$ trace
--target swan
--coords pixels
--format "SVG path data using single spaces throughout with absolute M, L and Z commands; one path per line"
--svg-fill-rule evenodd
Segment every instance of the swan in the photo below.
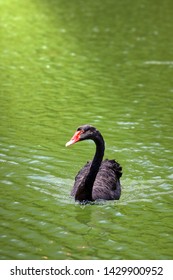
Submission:
M 81 202 L 87 202 L 94 201 L 99 199 L 108 200 L 119 200 L 121 193 L 121 189 L 120 178 L 122 175 L 122 168 L 119 163 L 114 160 L 103 160 L 105 145 L 104 140 L 100 132 L 94 127 L 90 125 L 86 124 L 81 126 L 80 126 L 74 134 L 70 141 L 66 142 L 66 147 L 67 147 L 80 141 L 87 140 L 92 140 L 95 142 L 96 148 L 95 154 L 93 160 L 86 163 L 86 164 L 78 173 L 75 178 L 75 180 L 71 195 L 74 196 L 75 200 Z

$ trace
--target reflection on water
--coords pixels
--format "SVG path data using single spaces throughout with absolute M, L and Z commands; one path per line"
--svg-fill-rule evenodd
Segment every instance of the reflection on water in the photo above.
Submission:
M 1 178 L 1 259 L 173 259 L 172 218 L 172 178 L 172 63 L 170 54 L 172 50 L 168 42 L 172 41 L 171 10 L 161 1 L 162 13 L 158 18 L 159 11 L 153 13 L 158 6 L 153 3 L 148 7 L 146 0 L 142 6 L 137 0 L 133 7 L 127 7 L 123 1 L 118 4 L 111 0 L 100 5 L 99 1 L 85 3 L 81 1 L 72 4 L 68 1 L 58 1 L 59 5 L 53 0 L 41 2 L 37 0 L 33 3 L 23 4 L 19 7 L 17 1 L 13 1 L 13 13 L 9 15 L 12 0 L 8 0 L 1 5 L 2 10 L 1 53 L 1 142 L 0 146 Z M 95 147 L 92 142 L 82 142 L 69 149 L 65 148 L 65 144 L 77 127 L 85 123 L 90 123 L 96 126 L 103 134 L 106 144 L 105 158 L 114 158 L 123 165 L 122 194 L 120 201 L 100 201 L 87 205 L 79 205 L 70 196 L 74 178 L 80 168 L 93 157 Z
M 145 64 L 149 64 L 158 65 L 173 65 L 173 61 L 146 61 Z

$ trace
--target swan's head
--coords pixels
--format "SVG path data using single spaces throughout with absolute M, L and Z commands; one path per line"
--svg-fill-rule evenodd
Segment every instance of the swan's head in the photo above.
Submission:
M 79 127 L 78 127 L 77 131 L 74 134 L 70 141 L 66 143 L 66 147 L 76 143 L 77 142 L 89 139 L 93 140 L 100 134 L 98 130 L 94 127 L 90 125 L 83 125 Z

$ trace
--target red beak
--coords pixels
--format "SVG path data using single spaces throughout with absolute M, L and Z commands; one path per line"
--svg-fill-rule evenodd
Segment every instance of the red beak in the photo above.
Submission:
M 66 147 L 71 145 L 79 141 L 80 139 L 80 133 L 81 135 L 82 131 L 76 131 L 74 135 L 73 136 L 70 141 L 67 142 L 65 146 L 66 146 Z

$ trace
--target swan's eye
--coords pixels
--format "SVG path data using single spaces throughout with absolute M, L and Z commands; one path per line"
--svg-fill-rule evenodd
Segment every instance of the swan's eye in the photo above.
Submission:
M 79 128 L 76 130 L 81 132 L 81 134 L 89 132 L 91 132 L 95 131 L 95 128 L 88 125 L 86 125 L 84 126 L 77 127 Z
M 80 129 L 80 127 L 76 130 L 81 132 L 79 133 L 81 134 L 85 132 L 81 127 Z
M 80 127 L 76 130 L 78 131 L 82 131 L 81 127 Z

